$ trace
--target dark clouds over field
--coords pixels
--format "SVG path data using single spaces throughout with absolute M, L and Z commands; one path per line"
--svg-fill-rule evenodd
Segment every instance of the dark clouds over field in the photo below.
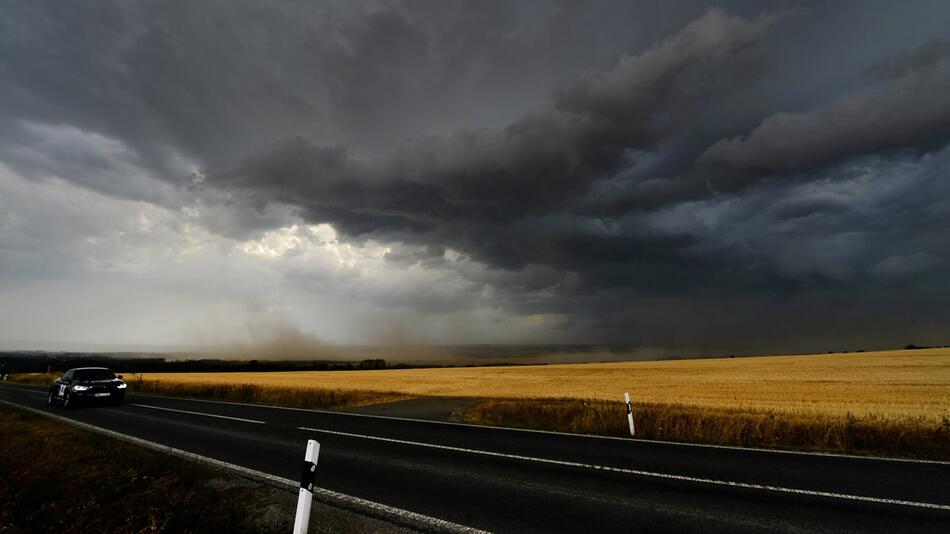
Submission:
M 266 3 L 229 1 L 141 3 L 3 2 L 0 34 L 0 295 L 4 302 L 0 339 L 134 343 L 220 342 L 249 333 L 248 324 L 272 324 L 336 342 L 622 342 L 649 348 L 722 352 L 853 349 L 946 342 L 950 292 L 950 9 L 945 2 L 724 2 L 615 2 Z

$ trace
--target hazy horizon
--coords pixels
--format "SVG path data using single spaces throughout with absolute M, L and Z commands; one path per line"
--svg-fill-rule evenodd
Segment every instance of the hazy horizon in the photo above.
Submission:
M 388 364 L 435 365 L 453 365 L 511 363 L 540 364 L 642 361 L 796 355 L 802 353 L 777 351 L 773 353 L 745 352 L 700 351 L 681 348 L 640 347 L 628 345 L 582 344 L 468 344 L 392 347 L 365 345 L 342 345 L 322 346 L 316 351 L 284 346 L 186 346 L 91 344 L 8 342 L 0 341 L 0 353 L 34 353 L 38 355 L 70 354 L 79 357 L 135 358 L 162 357 L 169 361 L 197 360 L 306 362 L 317 361 L 357 362 L 367 359 L 384 359 Z M 904 350 L 906 346 L 864 348 L 838 347 L 811 354 L 836 354 Z M 914 345 L 918 348 L 941 348 L 947 345 L 934 344 L 925 346 Z

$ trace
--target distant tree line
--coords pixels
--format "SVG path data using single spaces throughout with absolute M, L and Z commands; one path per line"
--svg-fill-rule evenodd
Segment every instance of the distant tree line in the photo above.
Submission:
M 143 355 L 132 353 L 82 353 L 62 352 L 16 351 L 12 352 L 0 352 L 0 369 L 10 373 L 45 372 L 60 372 L 77 367 L 106 367 L 123 372 L 136 373 L 159 372 L 225 372 L 328 371 L 456 367 L 542 365 L 536 363 L 530 364 L 514 362 L 472 363 L 456 365 L 419 364 L 399 363 L 392 365 L 382 358 L 371 358 L 355 361 L 311 360 L 230 360 L 201 358 L 193 359 L 178 357 L 171 359 L 163 356 Z

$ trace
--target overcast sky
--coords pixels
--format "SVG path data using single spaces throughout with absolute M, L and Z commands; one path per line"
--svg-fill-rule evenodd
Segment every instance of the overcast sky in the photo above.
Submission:
M 249 2 L 245 1 L 79 2 L 0 0 L 0 346 L 183 345 L 295 336 L 335 343 L 629 343 L 654 351 L 734 353 L 845 350 L 950 342 L 950 4 L 943 0 L 903 2 L 534 2 Z

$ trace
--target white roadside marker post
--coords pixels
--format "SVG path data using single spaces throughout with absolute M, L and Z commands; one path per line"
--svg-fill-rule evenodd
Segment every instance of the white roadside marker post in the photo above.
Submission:
M 309 525 L 309 520 L 313 495 L 312 491 L 314 486 L 315 474 L 320 447 L 319 443 L 314 440 L 308 440 L 302 471 L 293 534 L 307 534 Z
M 632 406 L 629 394 L 628 392 L 625 392 L 624 397 L 626 405 L 628 423 L 631 436 L 635 436 L 635 429 L 633 417 L 632 412 Z

